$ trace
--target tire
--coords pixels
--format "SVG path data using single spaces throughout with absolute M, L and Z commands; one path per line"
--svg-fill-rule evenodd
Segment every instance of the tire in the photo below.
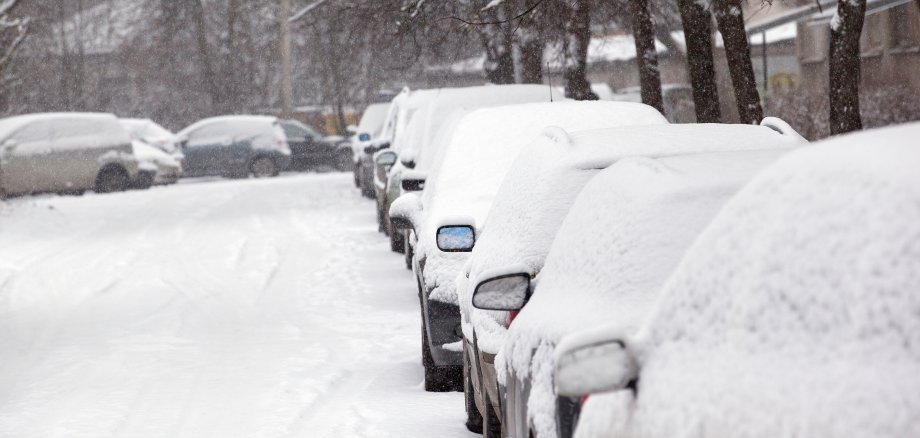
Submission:
M 390 242 L 391 251 L 402 254 L 406 253 L 405 252 L 405 244 L 402 236 L 399 232 L 391 231 L 389 236 Z
M 267 157 L 257 157 L 250 163 L 249 170 L 255 178 L 261 178 L 274 177 L 279 174 L 279 170 L 273 160 Z
M 464 362 L 463 370 L 464 374 L 464 399 L 467 418 L 466 422 L 466 426 L 469 431 L 475 433 L 482 433 L 483 429 L 483 418 L 475 403 L 475 391 L 474 391 L 471 373 L 470 359 L 466 349 L 464 348 L 463 358 Z
M 120 192 L 125 190 L 129 187 L 130 181 L 127 173 L 122 167 L 113 166 L 102 169 L 96 179 L 95 190 L 98 193 L 105 193 Z
M 353 174 L 354 184 L 356 188 L 360 188 L 361 187 L 360 178 L 360 166 L 358 165 L 353 165 Z
M 500 420 L 496 415 L 487 391 L 483 389 L 482 393 L 485 415 L 483 415 L 483 421 L 482 436 L 485 438 L 502 438 L 502 429 Z
M 424 369 L 424 387 L 426 392 L 450 392 L 459 390 L 458 386 L 457 382 L 462 383 L 462 369 L 458 370 L 453 367 L 441 367 L 436 365 L 433 360 L 429 346 L 426 329 L 423 315 L 422 332 L 422 361 Z

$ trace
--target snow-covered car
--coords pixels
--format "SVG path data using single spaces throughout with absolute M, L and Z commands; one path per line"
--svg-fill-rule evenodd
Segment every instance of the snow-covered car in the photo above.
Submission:
M 184 176 L 222 176 L 236 178 L 247 178 L 250 174 L 256 177 L 276 177 L 290 162 L 291 152 L 284 132 L 278 119 L 270 116 L 235 115 L 209 118 L 196 122 L 178 133 L 177 138 L 185 156 Z
M 515 415 L 513 411 L 500 407 L 503 399 L 527 399 L 519 394 L 510 394 L 501 398 L 495 366 L 495 356 L 502 349 L 507 331 L 517 312 L 473 310 L 471 296 L 477 287 L 504 275 L 525 273 L 533 277 L 539 274 L 556 233 L 575 198 L 587 182 L 601 170 L 626 157 L 641 156 L 652 158 L 680 154 L 712 152 L 790 148 L 805 141 L 781 120 L 768 118 L 762 126 L 719 124 L 686 124 L 622 127 L 571 132 L 551 127 L 518 157 L 502 184 L 463 275 L 457 277 L 458 300 L 465 316 L 463 329 L 473 374 L 482 376 L 486 412 L 500 416 L 502 411 L 507 415 Z M 512 431 L 512 436 L 527 436 L 525 429 Z M 526 420 L 514 419 L 514 425 L 526 424 Z
M 408 193 L 393 202 L 394 209 L 399 210 L 401 203 L 407 207 L 391 216 L 409 221 L 414 232 L 414 271 L 421 286 L 423 327 L 430 344 L 422 345 L 423 357 L 438 357 L 440 363 L 463 363 L 461 349 L 450 350 L 445 344 L 461 344 L 461 335 L 455 331 L 460 321 L 453 280 L 461 272 L 503 179 L 519 153 L 549 125 L 575 130 L 635 124 L 665 124 L 665 118 L 652 107 L 636 103 L 563 101 L 552 103 L 531 103 L 480 109 L 465 115 L 457 124 L 447 146 L 437 152 L 424 189 L 420 192 Z M 463 370 L 439 370 L 432 360 L 425 364 L 426 388 L 450 387 Z M 471 404 L 475 400 L 468 422 L 472 430 L 482 426 L 476 406 L 482 406 L 477 375 L 465 386 Z M 440 356 L 456 356 L 451 360 L 443 360 Z
M 177 142 L 175 134 L 150 119 L 132 118 L 120 118 L 119 121 L 128 132 L 132 141 L 141 141 L 162 151 L 172 156 L 177 160 L 181 162 L 184 158 Z
M 370 187 L 373 167 L 371 157 L 373 150 L 365 152 L 365 148 L 371 145 L 374 139 L 379 138 L 382 132 L 391 104 L 390 102 L 372 104 L 367 107 L 363 113 L 351 142 L 353 171 L 355 184 L 357 188 Z
M 138 174 L 138 162 L 133 154 L 130 137 L 114 115 L 105 113 L 45 113 L 16 116 L 0 120 L 0 196 L 18 195 L 51 192 L 70 194 L 82 194 L 86 189 L 102 193 L 125 190 Z
M 388 212 L 391 203 L 403 193 L 421 188 L 436 154 L 450 139 L 450 131 L 453 122 L 459 120 L 463 113 L 482 108 L 521 103 L 546 102 L 550 100 L 546 87 L 542 85 L 490 85 L 484 86 L 457 88 L 447 88 L 432 90 L 433 96 L 425 101 L 415 112 L 396 150 L 400 158 L 389 172 L 385 188 L 378 187 L 378 208 L 383 212 Z M 397 252 L 405 251 L 406 235 L 390 226 L 388 214 L 384 214 L 384 229 L 391 241 L 391 249 Z M 403 172 L 410 169 L 412 178 L 407 178 L 404 185 Z
M 350 167 L 351 159 L 351 153 L 350 149 L 339 147 L 344 139 L 342 137 L 334 136 L 325 137 L 314 129 L 296 120 L 281 120 L 280 123 L 285 134 L 286 140 L 291 150 L 290 168 L 301 171 L 311 169 L 331 168 L 341 170 L 346 170 Z
M 507 270 L 501 280 L 481 283 L 472 296 L 473 305 L 478 308 L 520 312 L 511 325 L 496 360 L 496 372 L 506 391 L 506 428 L 512 436 L 546 436 L 571 437 L 579 400 L 558 398 L 553 387 L 552 362 L 555 346 L 565 334 L 616 323 L 625 330 L 635 330 L 646 317 L 662 286 L 694 239 L 732 196 L 759 171 L 787 153 L 786 149 L 775 150 L 686 154 L 651 158 L 639 157 L 623 159 L 594 176 L 578 195 L 556 234 L 539 275 L 531 281 L 531 273 Z
M 137 177 L 132 182 L 132 188 L 141 189 L 145 189 L 155 185 L 163 185 L 176 183 L 182 175 L 182 167 L 180 162 L 174 156 L 169 154 L 158 148 L 152 146 L 146 142 L 138 140 L 132 140 L 133 153 L 138 161 L 139 172 Z
M 920 428 L 920 270 L 920 151 L 916 147 L 920 123 L 837 137 L 791 153 L 760 174 L 733 198 L 695 241 L 661 291 L 659 300 L 636 334 L 611 326 L 591 332 L 571 334 L 558 345 L 556 359 L 557 391 L 573 397 L 591 394 L 581 414 L 575 436 L 690 437 L 914 437 Z

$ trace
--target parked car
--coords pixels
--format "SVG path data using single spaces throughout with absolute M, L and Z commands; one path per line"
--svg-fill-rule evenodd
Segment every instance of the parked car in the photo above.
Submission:
M 325 137 L 312 128 L 296 120 L 281 120 L 280 123 L 291 151 L 290 169 L 302 171 L 312 169 L 330 168 L 340 170 L 348 170 L 351 166 L 351 150 L 340 146 L 345 139 L 341 137 Z
M 920 427 L 920 338 L 920 220 L 920 151 L 916 146 L 920 123 L 837 137 L 791 153 L 759 175 L 730 202 L 694 242 L 663 289 L 655 307 L 636 333 L 613 326 L 568 336 L 558 346 L 555 375 L 558 391 L 571 397 L 590 394 L 578 424 L 577 436 L 688 437 L 893 437 L 915 436 Z
M 521 103 L 550 101 L 546 87 L 541 85 L 490 85 L 474 87 L 439 89 L 416 110 L 405 132 L 395 150 L 399 156 L 399 160 L 389 172 L 385 188 L 377 191 L 378 207 L 382 212 L 388 212 L 391 203 L 400 195 L 407 191 L 418 190 L 424 183 L 425 176 L 436 153 L 450 139 L 449 132 L 442 129 L 451 129 L 451 121 L 457 121 L 462 113 L 482 108 Z M 390 226 L 388 215 L 383 215 L 385 220 L 383 227 L 391 242 L 391 250 L 398 252 L 405 251 L 406 236 Z M 411 169 L 411 177 L 403 185 L 403 172 Z
M 368 179 L 372 176 L 370 170 L 372 166 L 367 166 L 367 170 L 362 164 L 362 158 L 365 154 L 365 148 L 371 145 L 374 139 L 379 137 L 382 132 L 388 114 L 391 107 L 391 102 L 379 103 L 369 105 L 363 113 L 351 142 L 354 179 L 356 187 L 360 188 L 364 185 L 369 185 L 370 181 L 362 182 L 362 179 Z
M 634 156 L 657 157 L 680 154 L 743 150 L 791 148 L 804 140 L 783 122 L 776 119 L 767 119 L 763 126 L 716 124 L 684 124 L 623 127 L 571 132 L 560 129 L 549 129 L 523 153 L 517 159 L 503 182 L 473 252 L 465 274 L 457 278 L 465 285 L 458 285 L 459 299 L 464 316 L 471 324 L 472 338 L 464 339 L 469 350 L 471 373 L 481 375 L 484 382 L 497 382 L 504 375 L 495 373 L 495 356 L 502 349 L 508 328 L 518 312 L 497 312 L 472 309 L 471 297 L 477 286 L 507 274 L 528 273 L 532 278 L 539 275 L 554 237 L 575 198 L 591 177 L 623 158 Z M 485 411 L 495 413 L 497 422 L 501 420 L 500 412 L 514 416 L 517 412 L 502 407 L 501 387 L 487 383 L 484 388 Z M 507 399 L 521 399 L 521 394 L 508 394 Z M 526 420 L 513 419 L 515 425 L 526 424 Z M 520 430 L 511 430 L 512 436 L 519 436 Z
M 127 131 L 132 141 L 141 141 L 172 156 L 181 163 L 184 157 L 176 140 L 176 135 L 150 119 L 132 118 L 120 118 L 119 121 Z
M 177 137 L 185 157 L 184 176 L 220 176 L 236 178 L 245 178 L 251 174 L 256 177 L 276 177 L 290 162 L 291 152 L 279 120 L 270 116 L 253 116 L 241 115 L 215 117 L 202 120 L 191 125 L 178 133 Z
M 446 146 L 437 151 L 423 191 L 407 193 L 394 202 L 391 217 L 411 224 L 414 251 L 413 266 L 421 291 L 423 339 L 430 340 L 422 345 L 423 357 L 432 359 L 424 362 L 426 389 L 447 389 L 463 382 L 463 356 L 462 348 L 447 347 L 455 344 L 462 347 L 461 334 L 457 332 L 460 318 L 454 281 L 465 263 L 492 205 L 492 201 L 507 171 L 526 145 L 539 136 L 545 126 L 554 125 L 576 130 L 634 124 L 665 124 L 665 118 L 652 107 L 635 103 L 562 101 L 553 103 L 531 103 L 480 109 L 467 114 L 458 123 Z M 477 432 L 481 430 L 482 420 L 479 414 L 482 410 L 478 375 L 465 381 L 468 410 L 468 427 Z
M 138 163 L 133 154 L 129 137 L 114 115 L 102 113 L 45 113 L 10 117 L 0 120 L 0 196 L 18 195 L 51 192 L 70 194 L 82 194 L 86 189 L 105 193 L 125 190 L 138 174 Z
M 139 164 L 139 170 L 138 175 L 132 182 L 132 188 L 139 189 L 146 189 L 154 185 L 163 185 L 176 183 L 182 175 L 182 167 L 180 162 L 176 157 L 150 145 L 146 142 L 138 140 L 132 140 L 132 146 L 133 152 Z
M 539 275 L 531 281 L 531 272 L 506 271 L 500 280 L 480 283 L 471 298 L 474 308 L 520 312 L 508 329 L 496 365 L 506 392 L 504 424 L 509 436 L 571 437 L 579 399 L 558 398 L 553 388 L 552 361 L 556 344 L 566 334 L 615 322 L 626 330 L 634 330 L 647 315 L 661 287 L 693 240 L 732 195 L 759 171 L 786 153 L 785 148 L 776 150 L 685 154 L 650 158 L 639 157 L 623 159 L 594 176 L 576 198 L 555 236 Z

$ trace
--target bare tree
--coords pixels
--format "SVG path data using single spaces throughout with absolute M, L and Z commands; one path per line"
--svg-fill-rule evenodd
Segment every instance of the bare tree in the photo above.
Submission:
M 860 40 L 866 9 L 866 0 L 839 0 L 837 10 L 831 22 L 829 69 L 830 131 L 834 135 L 862 129 L 859 106 L 860 56 Z
M 745 29 L 741 6 L 741 0 L 715 0 L 712 5 L 720 32 L 723 38 L 725 50 L 741 123 L 758 124 L 763 117 L 763 113 L 757 88 L 750 56 L 750 49 Z
M 711 16 L 707 10 L 695 0 L 678 0 L 678 6 L 683 26 L 687 49 L 687 60 L 690 76 L 697 122 L 702 123 L 721 122 L 721 113 L 717 89 L 712 51 L 712 39 Z
M 649 12 L 647 0 L 629 0 L 632 19 L 632 24 L 636 50 L 642 102 L 655 108 L 663 113 L 664 111 L 660 76 L 653 24 Z

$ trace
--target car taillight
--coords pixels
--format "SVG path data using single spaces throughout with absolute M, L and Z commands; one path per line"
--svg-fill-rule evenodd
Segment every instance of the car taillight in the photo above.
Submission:
M 589 395 L 585 395 L 581 397 L 579 401 L 579 407 L 582 408 L 583 408 L 585 403 L 586 403 L 589 398 Z
M 520 311 L 518 310 L 512 310 L 514 311 L 509 311 L 507 318 L 507 325 L 509 326 L 518 315 Z

